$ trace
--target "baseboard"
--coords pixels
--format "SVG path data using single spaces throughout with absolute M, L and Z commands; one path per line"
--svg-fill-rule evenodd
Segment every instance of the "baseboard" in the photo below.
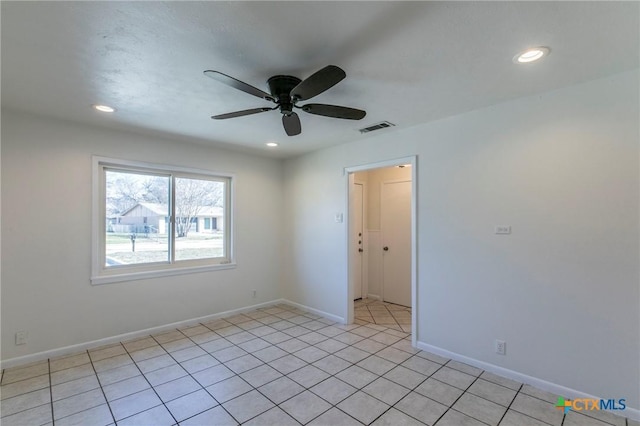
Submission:
M 382 300 L 381 296 L 373 294 L 368 294 L 367 297 L 369 299 L 377 300 L 380 301 Z
M 291 301 L 287 299 L 281 299 L 280 302 L 294 306 L 298 308 L 315 314 L 339 323 L 344 324 L 346 323 L 345 319 L 336 315 L 325 312 L 308 306 Z
M 489 363 L 462 355 L 423 342 L 417 341 L 417 348 L 450 359 L 468 364 L 503 377 L 534 386 L 539 389 L 572 399 L 579 398 L 600 399 L 601 397 L 595 396 L 570 388 L 508 369 Z M 623 416 L 636 421 L 640 421 L 640 410 L 638 409 L 627 407 L 624 411 L 617 413 L 612 412 L 612 414 Z
M 301 306 L 282 299 L 276 299 L 271 301 L 213 314 L 181 321 L 128 333 L 59 348 L 0 361 L 0 368 L 10 368 L 35 362 L 44 360 L 73 354 L 81 351 L 115 343 L 122 342 L 170 330 L 226 317 L 281 303 L 285 303 L 297 306 Z

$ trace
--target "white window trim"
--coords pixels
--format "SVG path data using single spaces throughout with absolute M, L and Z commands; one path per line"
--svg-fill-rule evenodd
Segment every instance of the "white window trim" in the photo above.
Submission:
M 220 270 L 236 268 L 235 257 L 235 175 L 207 170 L 135 161 L 117 159 L 92 155 L 92 252 L 91 285 L 97 285 L 153 278 Z M 104 208 L 105 196 L 102 180 L 102 170 L 104 166 L 115 167 L 146 169 L 151 171 L 176 174 L 183 173 L 191 175 L 199 175 L 206 177 L 229 178 L 229 193 L 230 201 L 226 207 L 227 212 L 229 237 L 228 244 L 228 259 L 222 263 L 210 264 L 195 261 L 191 265 L 187 260 L 172 264 L 158 263 L 131 267 L 126 270 L 105 268 L 104 263 Z

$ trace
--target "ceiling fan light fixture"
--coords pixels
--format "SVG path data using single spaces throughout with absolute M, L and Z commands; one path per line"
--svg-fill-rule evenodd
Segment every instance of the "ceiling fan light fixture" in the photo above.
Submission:
M 519 53 L 513 57 L 513 62 L 517 64 L 522 64 L 534 62 L 539 60 L 546 56 L 550 53 L 550 49 L 547 47 L 541 46 L 528 49 Z
M 99 104 L 95 104 L 91 106 L 96 110 L 100 112 L 111 113 L 115 112 L 115 108 L 111 107 L 107 105 Z

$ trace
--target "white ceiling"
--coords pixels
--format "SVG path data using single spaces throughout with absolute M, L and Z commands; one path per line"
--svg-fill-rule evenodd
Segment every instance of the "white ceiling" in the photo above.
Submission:
M 227 145 L 268 155 L 285 157 L 364 137 L 356 130 L 383 120 L 405 127 L 639 67 L 639 2 L 188 2 L 1 2 L 2 103 L 3 107 L 87 123 L 132 130 L 218 146 Z M 286 137 L 277 111 L 221 121 L 209 119 L 213 115 L 271 104 L 203 76 L 203 70 L 215 69 L 267 91 L 266 78 L 280 73 L 304 78 L 330 63 L 345 69 L 348 78 L 311 101 L 365 109 L 368 115 L 361 121 L 332 119 L 299 112 L 303 130 L 300 136 Z M 542 63 L 514 65 L 511 58 L 526 47 L 548 45 L 553 51 Z M 96 102 L 117 107 L 115 115 L 99 114 L 89 107 Z M 269 140 L 281 143 L 275 151 L 264 146 Z

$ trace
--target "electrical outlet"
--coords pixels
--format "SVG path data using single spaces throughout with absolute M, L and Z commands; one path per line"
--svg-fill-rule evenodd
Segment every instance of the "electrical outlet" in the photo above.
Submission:
M 18 345 L 23 345 L 27 343 L 28 333 L 25 331 L 17 331 L 15 335 L 15 344 Z
M 500 355 L 506 355 L 506 342 L 502 340 L 495 340 L 495 352 Z
M 252 297 L 255 298 L 257 297 L 257 290 L 254 289 L 252 292 Z

